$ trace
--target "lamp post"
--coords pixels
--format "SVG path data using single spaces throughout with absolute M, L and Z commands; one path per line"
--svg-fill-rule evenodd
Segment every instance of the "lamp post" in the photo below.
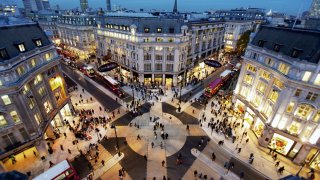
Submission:
M 117 133 L 115 125 L 111 125 L 111 128 L 114 129 L 116 138 L 116 142 L 118 151 L 119 158 L 121 155 L 121 153 L 120 152 L 118 140 Z

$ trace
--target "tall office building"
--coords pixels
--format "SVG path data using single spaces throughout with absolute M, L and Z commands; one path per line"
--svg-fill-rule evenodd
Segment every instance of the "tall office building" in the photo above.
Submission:
M 49 0 L 42 0 L 41 3 L 42 1 L 42 5 L 43 9 L 48 10 L 52 8 L 50 8 L 50 4 Z
M 50 5 L 49 0 L 23 0 L 23 3 L 25 8 L 27 12 L 34 11 L 46 10 L 50 9 Z
M 81 9 L 83 12 L 87 10 L 88 8 L 88 0 L 80 0 L 80 5 Z
M 309 11 L 310 15 L 310 17 L 316 18 L 320 18 L 320 0 L 313 0 L 312 4 Z
M 107 11 L 109 11 L 110 13 L 111 9 L 111 0 L 106 0 L 107 7 Z

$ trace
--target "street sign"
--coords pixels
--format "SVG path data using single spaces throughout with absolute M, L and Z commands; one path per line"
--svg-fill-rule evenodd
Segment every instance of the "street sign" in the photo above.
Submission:
M 99 68 L 98 66 L 98 71 L 101 72 L 107 72 L 117 67 L 118 66 L 117 63 L 111 62 L 100 66 Z
M 219 61 L 211 60 L 205 60 L 204 63 L 209 66 L 214 67 L 221 67 L 222 66 L 221 63 L 217 62 Z

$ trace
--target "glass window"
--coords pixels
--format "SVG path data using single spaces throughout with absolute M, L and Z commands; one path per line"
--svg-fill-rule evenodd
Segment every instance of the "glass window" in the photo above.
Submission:
M 314 102 L 314 100 L 315 102 L 318 96 L 318 94 L 310 92 L 309 92 L 307 96 L 306 95 L 306 99 Z
M 149 62 L 148 64 L 144 64 L 144 71 L 151 71 L 151 64 Z
M 50 104 L 49 100 L 47 100 L 44 102 L 44 106 L 47 113 L 49 113 L 52 109 L 51 102 Z
M 4 95 L 0 97 L 2 98 L 4 104 L 7 105 L 11 104 L 11 101 L 9 96 L 8 95 Z
M 314 129 L 314 126 L 313 125 L 309 125 L 305 127 L 301 135 L 301 139 L 304 141 L 306 141 L 311 135 Z
M 46 53 L 45 56 L 45 60 L 49 61 L 50 60 L 51 60 L 53 55 L 51 54 L 53 53 Z
M 37 47 L 38 45 L 38 47 L 42 46 L 42 41 L 40 39 L 35 41 Z
M 280 72 L 286 75 L 288 74 L 290 67 L 289 65 L 284 63 L 280 63 L 278 69 Z
M 156 65 L 155 63 L 155 70 L 158 71 L 162 71 L 162 64 L 157 63 Z
M 33 109 L 35 105 L 35 101 L 34 101 L 33 97 L 28 97 L 28 104 L 30 109 Z
M 249 64 L 247 66 L 247 70 L 255 73 L 256 71 L 256 67 L 253 66 Z
M 11 111 L 10 114 L 13 120 L 13 121 L 17 123 L 21 121 L 16 111 Z
M 162 28 L 157 28 L 157 33 L 162 33 Z
M 39 88 L 38 92 L 41 98 L 46 94 L 45 87 L 43 86 Z
M 284 87 L 284 83 L 278 79 L 275 79 L 274 82 L 274 86 L 279 87 L 277 88 L 282 89 Z
M 297 89 L 294 96 L 299 97 L 302 91 L 301 89 Z
M 41 118 L 39 114 L 40 113 L 36 113 L 35 115 L 34 113 L 34 117 L 38 125 L 41 123 Z
M 273 60 L 270 58 L 266 58 L 265 60 L 265 64 L 270 65 L 268 66 L 273 66 L 274 64 L 274 60 Z
M 314 117 L 313 120 L 315 122 L 319 122 L 320 118 L 320 110 L 318 111 L 317 112 Z
M 35 59 L 31 59 L 30 61 L 30 65 L 31 67 L 35 67 L 36 65 L 36 60 Z
M 158 53 L 155 57 L 155 60 L 162 60 L 162 55 L 158 55 Z
M 256 107 L 258 107 L 261 103 L 263 96 L 261 93 L 257 92 L 256 93 L 252 101 L 253 105 Z
M 163 39 L 161 38 L 156 38 L 156 41 L 159 42 L 163 42 Z
M 144 32 L 147 33 L 149 33 L 149 28 L 144 28 Z
M 25 73 L 25 69 L 24 66 L 19 66 L 17 69 L 17 74 L 18 72 L 19 76 L 21 76 Z
M 293 121 L 289 127 L 287 129 L 290 134 L 295 134 L 296 136 L 299 132 L 301 127 L 301 123 L 297 122 L 298 121 Z
M 288 106 L 287 107 L 286 112 L 291 113 L 293 110 L 295 103 L 294 102 L 290 102 Z
M 253 76 L 249 74 L 246 74 L 244 78 L 244 82 L 251 85 L 253 82 Z
M 309 80 L 311 76 L 311 72 L 307 71 L 306 71 L 303 76 L 302 81 L 306 82 L 309 81 Z
M 166 64 L 166 71 L 168 72 L 172 72 L 173 70 L 173 64 Z
M 263 70 L 261 70 L 260 73 L 260 77 L 261 77 L 267 80 L 270 80 L 270 73 L 267 72 Z
M 26 51 L 25 47 L 23 43 L 19 44 L 18 43 L 18 48 L 20 52 L 25 52 Z
M 34 80 L 34 85 L 36 85 L 40 82 L 42 81 L 42 77 L 39 73 Z
M 319 73 L 316 77 L 315 81 L 314 82 L 315 85 L 320 85 L 320 75 Z
M 269 102 L 267 102 L 264 107 L 262 111 L 265 116 L 268 117 L 271 115 L 272 111 L 272 104 Z
M 250 91 L 248 87 L 246 86 L 242 86 L 240 93 L 240 95 L 241 95 L 246 98 L 248 97 Z
M 307 119 L 311 112 L 312 112 L 313 108 L 311 105 L 305 104 L 301 104 L 301 106 L 300 104 L 295 112 L 295 116 L 296 116 L 302 119 Z
M 7 122 L 3 115 L 0 115 L 0 127 L 3 127 L 7 125 Z
M 261 92 L 264 93 L 267 85 L 266 86 L 266 82 L 265 84 L 264 82 L 260 80 L 257 85 L 257 88 L 256 89 Z
M 269 98 L 272 102 L 276 103 L 277 100 L 279 96 L 279 94 L 276 90 L 272 90 L 269 96 Z

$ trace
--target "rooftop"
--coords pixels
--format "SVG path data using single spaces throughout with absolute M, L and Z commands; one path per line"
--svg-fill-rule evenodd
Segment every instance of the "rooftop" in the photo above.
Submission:
M 135 17 L 144 18 L 157 17 L 149 13 L 138 13 L 122 12 L 109 12 L 105 14 L 107 15 L 105 16 L 118 17 Z
M 251 43 L 253 45 L 258 46 L 274 51 L 278 52 L 287 56 L 290 56 L 297 59 L 301 60 L 305 60 L 312 63 L 319 63 L 320 59 L 320 31 L 316 31 L 304 29 L 294 29 L 283 27 L 260 26 L 261 27 L 253 39 Z M 294 51 L 297 53 L 293 56 Z

